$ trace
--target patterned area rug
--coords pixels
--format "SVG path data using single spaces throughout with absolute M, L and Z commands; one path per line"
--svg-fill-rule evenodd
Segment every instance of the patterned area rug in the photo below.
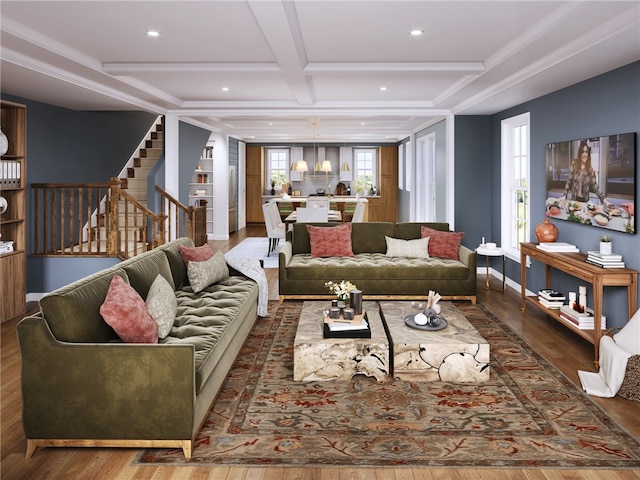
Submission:
M 416 383 L 394 380 L 384 383 L 359 375 L 348 382 L 293 382 L 292 346 L 302 303 L 287 303 L 281 306 L 271 305 L 272 317 L 258 320 L 234 366 L 198 437 L 190 465 L 292 465 L 478 467 L 501 467 L 640 468 L 640 440 L 629 435 L 581 391 L 502 323 L 484 306 L 461 302 L 456 305 L 491 345 L 491 374 L 488 383 L 473 385 L 441 383 Z M 181 450 L 147 449 L 136 458 L 135 464 L 186 464 Z

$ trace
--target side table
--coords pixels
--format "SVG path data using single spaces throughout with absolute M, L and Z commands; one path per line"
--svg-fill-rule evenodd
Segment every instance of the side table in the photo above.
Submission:
M 499 247 L 489 248 L 482 246 L 476 248 L 476 254 L 485 256 L 486 274 L 486 278 L 485 285 L 488 290 L 490 288 L 489 279 L 489 257 L 502 256 L 502 291 L 505 292 L 505 253 L 503 249 Z

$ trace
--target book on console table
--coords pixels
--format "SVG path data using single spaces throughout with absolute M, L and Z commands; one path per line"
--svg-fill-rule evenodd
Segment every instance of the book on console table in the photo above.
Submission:
M 599 266 L 603 268 L 624 268 L 625 264 L 622 260 L 622 255 L 616 254 L 602 254 L 599 252 L 593 251 L 589 251 L 587 257 L 586 262 L 592 264 Z
M 537 245 L 538 249 L 549 252 L 579 252 L 579 249 L 575 245 L 564 242 L 542 242 Z
M 564 320 L 572 324 L 580 329 L 594 329 L 594 317 L 593 310 L 587 307 L 583 313 L 578 312 L 568 305 L 563 305 L 560 309 L 560 317 Z M 601 329 L 606 329 L 606 316 L 601 314 Z

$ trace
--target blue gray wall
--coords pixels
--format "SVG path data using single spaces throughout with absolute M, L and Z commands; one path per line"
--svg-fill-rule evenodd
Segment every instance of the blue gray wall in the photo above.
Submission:
M 545 163 L 545 145 L 554 142 L 621 133 L 636 132 L 636 144 L 640 125 L 640 61 L 626 66 L 488 117 L 456 117 L 456 225 L 474 237 L 474 244 L 482 235 L 494 239 L 500 239 L 500 214 L 502 206 L 500 196 L 500 134 L 501 120 L 530 111 L 531 131 L 531 222 L 533 227 L 544 220 L 546 192 Z M 599 237 L 604 233 L 614 236 L 614 251 L 623 255 L 627 267 L 640 270 L 640 236 L 563 221 L 553 221 L 560 231 L 558 240 L 573 243 L 583 252 L 597 249 Z M 627 297 L 625 288 L 606 287 L 603 310 L 612 326 L 622 325 L 627 319 Z M 574 291 L 583 283 L 572 277 L 559 272 L 553 272 L 553 287 L 565 292 Z M 528 288 L 534 292 L 544 286 L 544 267 L 533 261 L 528 274 Z M 507 275 L 520 284 L 520 264 L 508 261 Z M 636 198 L 640 198 L 640 184 L 636 178 Z M 638 171 L 638 147 L 636 147 L 636 176 Z M 486 214 L 481 208 L 487 204 Z M 589 288 L 588 303 L 592 297 Z
M 63 183 L 107 182 L 110 178 L 118 175 L 126 162 L 135 151 L 156 118 L 155 114 L 137 111 L 75 111 L 18 97 L 2 94 L 2 98 L 27 105 L 27 183 Z M 119 262 L 117 258 L 41 258 L 27 255 L 27 293 L 45 293 Z M 208 130 L 180 122 L 179 131 L 180 185 L 188 185 L 203 149 L 210 135 Z M 156 185 L 164 186 L 164 156 L 154 170 Z M 33 237 L 32 226 L 27 223 L 27 252 L 31 253 L 33 249 Z M 179 200 L 188 205 L 188 188 L 183 188 Z M 27 192 L 28 209 L 30 207 L 31 191 L 28 187 Z
M 105 182 L 118 174 L 154 122 L 156 115 L 137 111 L 114 111 L 108 112 L 76 111 L 26 99 L 2 94 L 2 98 L 27 105 L 27 185 L 34 183 L 62 183 Z M 106 258 L 94 259 L 84 258 L 80 259 L 50 258 L 34 257 L 27 255 L 27 292 L 47 292 L 89 274 L 117 263 L 117 259 Z M 33 231 L 31 223 L 27 223 L 27 253 L 33 252 Z M 31 189 L 27 187 L 27 209 L 31 208 Z M 33 218 L 32 213 L 28 210 L 28 218 Z

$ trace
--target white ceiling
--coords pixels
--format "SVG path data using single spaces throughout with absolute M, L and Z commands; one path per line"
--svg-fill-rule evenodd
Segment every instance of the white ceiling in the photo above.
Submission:
M 176 113 L 185 121 L 249 141 L 311 141 L 315 125 L 318 141 L 396 141 L 450 114 L 491 114 L 640 59 L 640 1 L 384 1 L 380 0 L 206 1 L 1 1 L 1 92 L 76 110 L 143 110 L 161 114 Z M 145 36 L 148 28 L 162 32 L 158 39 Z M 424 29 L 423 37 L 410 37 L 409 30 Z

